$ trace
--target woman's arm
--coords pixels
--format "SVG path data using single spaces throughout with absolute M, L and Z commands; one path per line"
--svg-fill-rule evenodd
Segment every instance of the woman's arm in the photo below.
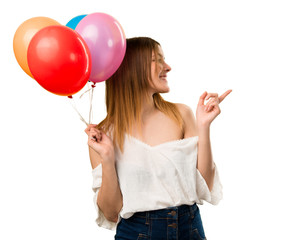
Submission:
M 184 104 L 178 104 L 180 110 L 182 114 L 184 121 L 184 138 L 192 137 L 194 136 L 198 136 L 198 154 L 197 158 L 198 158 L 196 167 L 200 172 L 202 176 L 205 180 L 210 191 L 211 191 L 213 187 L 215 167 L 213 160 L 211 149 L 210 136 L 210 127 L 198 127 L 196 119 L 191 108 Z
M 123 199 L 119 185 L 118 180 L 115 164 L 115 157 L 113 144 L 111 139 L 102 131 L 95 129 L 95 125 L 89 125 L 85 130 L 88 136 L 89 154 L 90 159 L 91 163 L 93 169 L 101 164 L 102 170 L 102 175 L 101 186 L 98 193 L 97 200 L 97 204 L 99 208 L 103 213 L 106 219 L 110 221 L 117 222 L 119 213 L 122 208 L 123 204 Z
M 101 161 L 101 157 L 93 149 L 89 147 L 89 153 L 91 165 L 96 167 L 100 164 L 102 164 L 102 183 L 99 192 L 98 191 L 97 204 L 98 206 L 103 213 L 107 220 L 114 222 L 117 222 L 119 213 L 122 208 L 123 204 L 123 200 L 120 188 L 118 181 L 118 178 L 115 166 L 115 162 L 105 162 Z
M 215 166 L 212 155 L 210 137 L 210 127 L 203 126 L 198 128 L 198 137 L 199 135 L 198 144 L 198 152 L 197 169 L 198 169 L 205 180 L 210 191 L 212 190 L 214 181 Z
M 233 90 L 228 90 L 220 96 L 216 93 L 209 93 L 205 92 L 200 96 L 196 112 L 196 119 L 191 109 L 187 106 L 183 104 L 178 104 L 179 108 L 182 113 L 185 125 L 184 128 L 185 129 L 184 138 L 198 135 L 198 145 L 197 168 L 205 180 L 210 191 L 212 190 L 214 181 L 215 169 L 215 164 L 213 161 L 210 138 L 210 126 L 212 122 L 220 113 L 219 103 L 224 100 L 224 98 Z M 206 104 L 203 101 L 208 100 Z

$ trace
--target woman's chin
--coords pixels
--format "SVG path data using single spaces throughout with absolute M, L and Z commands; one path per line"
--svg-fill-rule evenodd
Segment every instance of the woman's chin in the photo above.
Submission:
M 166 88 L 161 90 L 160 93 L 168 93 L 170 90 L 170 88 L 168 87 Z

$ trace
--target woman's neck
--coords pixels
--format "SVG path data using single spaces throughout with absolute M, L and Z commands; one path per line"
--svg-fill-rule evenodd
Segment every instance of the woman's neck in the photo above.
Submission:
M 141 114 L 142 122 L 145 122 L 146 118 L 147 119 L 155 112 L 156 108 L 154 104 L 153 96 L 152 94 L 147 97 L 149 98 L 144 99 L 142 103 L 142 107 Z
M 138 130 L 144 128 L 145 125 L 148 124 L 149 120 L 154 116 L 155 116 L 156 112 L 157 109 L 156 109 L 153 98 L 153 94 L 149 94 L 148 97 L 144 98 L 143 98 L 142 102 L 141 113 L 141 122 L 137 124 L 140 124 L 140 126 L 136 125 L 137 126 L 133 126 L 133 130 L 131 131 L 133 136 L 137 136 L 139 134 Z

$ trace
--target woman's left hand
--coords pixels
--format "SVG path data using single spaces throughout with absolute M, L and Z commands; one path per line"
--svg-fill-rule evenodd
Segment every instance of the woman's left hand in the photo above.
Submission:
M 227 90 L 225 93 L 218 97 L 218 93 L 208 93 L 205 91 L 200 97 L 196 112 L 197 125 L 201 127 L 209 127 L 212 121 L 219 115 L 221 111 L 219 107 L 219 103 L 223 101 L 224 99 L 232 90 Z M 209 100 L 206 104 L 205 106 L 204 102 L 205 100 Z

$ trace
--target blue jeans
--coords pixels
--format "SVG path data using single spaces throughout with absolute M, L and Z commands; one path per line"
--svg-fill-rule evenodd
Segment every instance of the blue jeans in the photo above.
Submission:
M 198 206 L 195 204 L 191 205 L 183 205 L 176 207 L 170 207 L 163 209 L 135 213 L 134 215 L 127 219 L 122 218 L 120 222 L 118 223 L 116 231 L 115 240 L 137 240 L 141 239 L 154 240 L 202 240 L 206 239 Z

